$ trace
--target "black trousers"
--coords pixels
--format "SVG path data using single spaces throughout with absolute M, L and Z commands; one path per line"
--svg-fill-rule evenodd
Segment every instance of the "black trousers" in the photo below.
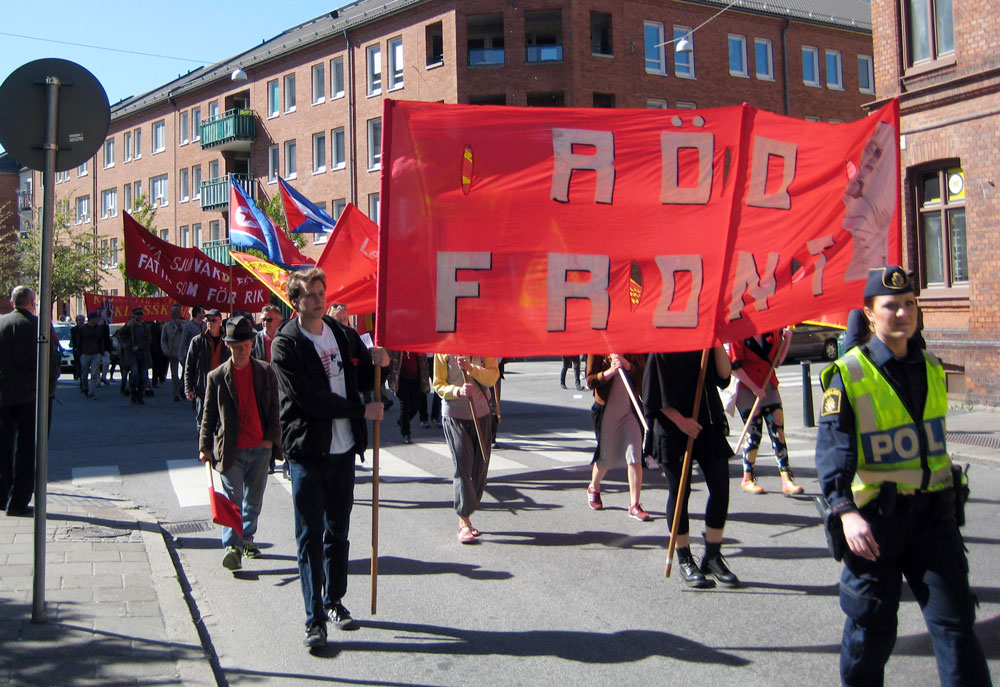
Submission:
M 27 403 L 0 407 L 0 506 L 10 512 L 23 511 L 28 505 L 34 492 L 35 464 L 34 460 L 35 446 L 35 401 Z M 50 398 L 49 403 L 49 416 L 51 421 L 52 402 Z
M 410 379 L 400 378 L 396 393 L 400 403 L 400 415 L 398 421 L 401 432 L 404 436 L 410 435 L 410 423 L 413 418 L 419 415 L 421 422 L 427 422 L 427 412 L 426 395 L 421 389 L 421 381 L 417 379 Z

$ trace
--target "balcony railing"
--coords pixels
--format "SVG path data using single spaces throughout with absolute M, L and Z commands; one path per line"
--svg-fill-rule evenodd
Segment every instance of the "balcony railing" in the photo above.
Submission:
M 26 190 L 19 190 L 17 193 L 18 210 L 21 211 L 31 210 L 33 206 L 33 200 L 31 192 Z
M 233 264 L 229 251 L 230 241 L 227 239 L 205 241 L 201 246 L 201 250 L 210 258 L 225 265 L 229 265 Z
M 249 198 L 255 199 L 254 186 L 251 176 L 238 174 L 228 174 L 223 176 L 203 181 L 201 185 L 201 209 L 206 210 L 217 209 L 228 205 L 230 194 L 230 176 L 244 189 Z
M 486 48 L 484 49 L 469 49 L 468 54 L 468 66 L 503 66 L 505 63 L 505 48 Z
M 200 127 L 201 145 L 203 149 L 212 148 L 221 150 L 248 151 L 255 140 L 256 132 L 256 117 L 253 110 L 243 109 L 239 110 L 233 109 L 202 121 Z
M 560 43 L 555 45 L 546 45 L 528 46 L 526 49 L 526 63 L 555 62 L 561 62 L 563 58 L 563 47 Z

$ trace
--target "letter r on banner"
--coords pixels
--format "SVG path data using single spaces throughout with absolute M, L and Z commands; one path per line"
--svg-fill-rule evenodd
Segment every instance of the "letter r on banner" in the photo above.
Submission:
M 566 299 L 577 298 L 590 300 L 591 310 L 590 327 L 595 330 L 607 330 L 610 307 L 610 298 L 608 294 L 610 263 L 610 258 L 605 255 L 587 255 L 556 253 L 548 253 L 547 288 L 547 331 L 566 331 Z M 568 271 L 585 271 L 590 273 L 590 280 L 585 282 L 567 280 Z
M 457 273 L 458 269 L 491 270 L 492 256 L 490 252 L 457 252 L 439 251 L 437 255 L 436 329 L 437 332 L 455 332 L 457 324 L 457 299 L 461 297 L 478 298 L 480 294 L 479 281 L 457 281 Z
M 615 179 L 613 134 L 608 131 L 601 131 L 553 128 L 552 132 L 554 165 L 552 174 L 551 199 L 564 203 L 569 203 L 569 186 L 573 170 L 590 170 L 597 172 L 597 181 L 594 193 L 594 203 L 612 204 Z M 585 155 L 573 152 L 573 145 L 591 146 L 596 149 L 594 153 Z

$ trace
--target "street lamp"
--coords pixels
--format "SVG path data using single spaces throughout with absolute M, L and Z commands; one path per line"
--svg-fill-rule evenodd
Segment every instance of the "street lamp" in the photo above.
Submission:
M 732 0 L 728 4 L 706 20 L 680 37 L 669 40 L 658 44 L 653 47 L 659 47 L 671 44 L 675 44 L 675 53 L 684 53 L 691 52 L 693 49 L 691 38 L 694 32 L 698 30 L 715 19 L 720 15 L 737 4 L 742 4 L 743 0 Z

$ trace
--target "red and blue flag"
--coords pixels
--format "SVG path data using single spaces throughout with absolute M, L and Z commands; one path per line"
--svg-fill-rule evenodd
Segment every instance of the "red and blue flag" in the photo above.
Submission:
M 231 176 L 229 238 L 231 247 L 255 249 L 266 255 L 269 261 L 286 269 L 300 269 L 314 266 L 315 261 L 302 254 L 283 230 L 279 230 L 271 221 L 247 195 L 243 188 Z
M 333 231 L 336 221 L 320 208 L 306 198 L 283 179 L 279 176 L 278 181 L 289 229 L 290 231 L 298 233 L 328 233 Z

